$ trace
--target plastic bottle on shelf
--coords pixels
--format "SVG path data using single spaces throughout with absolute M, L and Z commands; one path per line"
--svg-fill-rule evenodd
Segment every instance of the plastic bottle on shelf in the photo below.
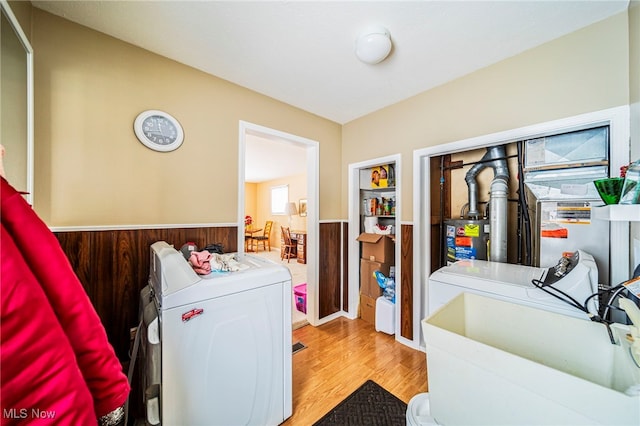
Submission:
M 393 164 L 389 164 L 388 167 L 389 170 L 388 175 L 388 186 L 390 187 L 394 187 L 395 185 L 395 169 Z
M 626 171 L 625 178 L 620 199 L 619 204 L 640 204 L 640 159 L 630 164 L 630 165 Z

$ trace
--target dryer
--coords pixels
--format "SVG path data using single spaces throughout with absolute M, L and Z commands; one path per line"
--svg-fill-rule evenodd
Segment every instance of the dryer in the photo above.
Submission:
M 286 267 L 252 255 L 235 255 L 243 270 L 235 272 L 213 272 L 205 276 L 196 274 L 183 255 L 163 240 L 151 246 L 149 284 L 141 291 L 142 328 L 141 354 L 143 390 L 147 424 L 178 425 L 277 425 L 292 415 L 291 275 Z

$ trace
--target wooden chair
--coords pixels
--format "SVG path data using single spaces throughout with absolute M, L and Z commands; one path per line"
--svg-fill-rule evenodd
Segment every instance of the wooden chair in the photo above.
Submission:
M 252 242 L 252 248 L 255 243 L 255 251 L 257 252 L 259 248 L 260 242 L 262 245 L 264 250 L 270 251 L 270 235 L 273 223 L 273 221 L 267 221 L 263 230 L 263 235 L 259 235 L 251 238 Z
M 252 242 L 252 237 L 249 235 L 245 235 L 244 246 L 245 253 L 246 252 L 247 252 L 253 247 L 249 247 Z
M 290 228 L 286 227 L 281 227 L 282 236 L 283 242 L 281 249 L 281 260 L 284 260 L 286 258 L 288 263 L 291 258 L 296 258 L 296 246 L 291 239 Z

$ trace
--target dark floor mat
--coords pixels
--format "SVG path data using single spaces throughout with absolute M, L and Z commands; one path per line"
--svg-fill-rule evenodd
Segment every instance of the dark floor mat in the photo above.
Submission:
M 316 426 L 406 426 L 406 416 L 407 404 L 371 380 L 369 380 L 341 402 L 313 425 Z

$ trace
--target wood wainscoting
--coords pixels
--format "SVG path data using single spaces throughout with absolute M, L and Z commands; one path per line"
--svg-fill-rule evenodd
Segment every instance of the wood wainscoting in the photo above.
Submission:
M 54 232 L 99 316 L 106 330 L 108 338 L 121 362 L 129 361 L 130 341 L 130 329 L 138 325 L 139 295 L 142 288 L 147 284 L 149 273 L 150 245 L 158 241 L 165 241 L 178 249 L 187 242 L 192 242 L 202 249 L 208 244 L 221 243 L 225 252 L 237 252 L 237 228 L 232 226 L 217 227 L 175 228 L 96 231 L 76 231 Z M 319 302 L 321 318 L 342 310 L 341 299 L 341 272 L 345 267 L 341 247 L 341 234 L 347 227 L 338 221 L 320 224 L 319 245 Z
M 332 222 L 330 223 L 321 223 L 319 230 L 319 246 L 318 275 L 319 279 L 318 286 L 319 291 L 318 296 L 319 318 L 321 319 L 342 310 L 341 297 L 341 266 L 342 260 L 341 239 L 341 222 Z
M 185 242 L 192 242 L 201 248 L 213 243 L 223 244 L 225 252 L 237 252 L 237 228 L 232 226 L 211 227 L 92 231 L 76 231 L 54 232 L 104 325 L 110 342 L 113 346 L 119 359 L 123 362 L 129 361 L 130 339 L 130 329 L 138 325 L 139 293 L 147 283 L 149 274 L 149 246 L 157 241 L 165 241 L 179 249 Z M 319 224 L 318 260 L 319 280 L 319 313 L 322 318 L 340 311 L 347 306 L 348 294 L 347 272 L 349 267 L 347 260 L 347 246 L 348 224 L 340 221 Z M 402 289 L 401 335 L 409 340 L 413 338 L 412 320 L 413 294 L 413 246 L 411 225 L 402 225 L 401 283 Z
M 129 330 L 138 325 L 139 296 L 141 289 L 148 284 L 150 260 L 150 245 L 158 241 L 165 241 L 178 249 L 187 242 L 194 242 L 200 249 L 211 243 L 221 243 L 227 253 L 237 251 L 237 227 L 207 227 L 205 228 L 175 228 L 124 230 L 54 232 L 99 316 L 106 330 L 108 338 L 121 362 L 129 361 L 130 337 Z
M 413 308 L 414 304 L 413 285 L 413 225 L 402 225 L 401 226 L 401 254 L 400 258 L 401 266 L 401 275 L 400 279 L 401 285 L 401 293 L 400 332 L 401 336 L 409 340 L 413 340 L 414 335 L 413 324 Z

